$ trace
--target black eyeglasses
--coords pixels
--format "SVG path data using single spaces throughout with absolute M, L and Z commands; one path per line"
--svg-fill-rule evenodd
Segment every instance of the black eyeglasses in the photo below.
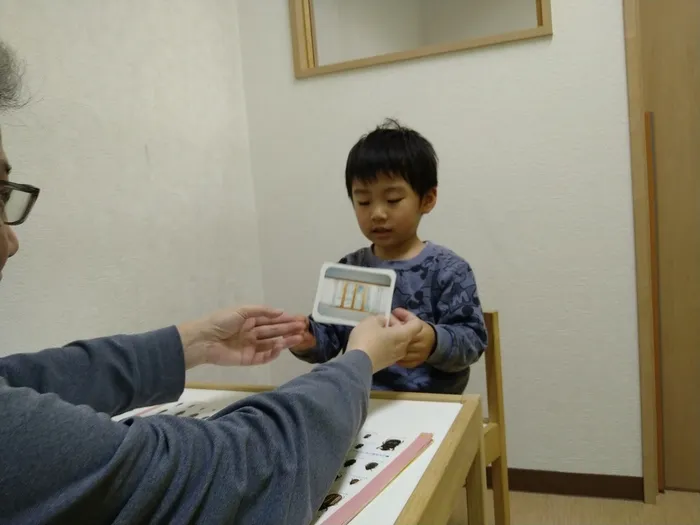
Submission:
M 7 225 L 13 226 L 22 224 L 28 217 L 40 193 L 40 189 L 33 186 L 0 180 L 0 221 Z

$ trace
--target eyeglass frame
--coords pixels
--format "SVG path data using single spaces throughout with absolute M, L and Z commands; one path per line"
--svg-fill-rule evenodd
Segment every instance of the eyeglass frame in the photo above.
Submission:
M 5 222 L 0 217 L 0 222 L 8 226 L 15 226 L 23 224 L 26 220 L 31 212 L 40 194 L 40 189 L 32 185 L 16 183 L 4 180 L 0 180 L 0 187 L 8 187 L 14 191 L 18 191 L 24 193 L 29 194 L 29 200 L 22 215 L 18 220 Z M 4 206 L 4 203 L 1 203 L 0 206 Z

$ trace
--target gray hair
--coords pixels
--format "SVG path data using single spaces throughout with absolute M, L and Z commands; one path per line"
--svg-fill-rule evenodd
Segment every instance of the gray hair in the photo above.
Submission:
M 13 49 L 6 44 L 0 41 L 0 112 L 9 109 L 14 109 L 23 105 L 21 93 L 22 79 L 23 70 L 20 63 Z

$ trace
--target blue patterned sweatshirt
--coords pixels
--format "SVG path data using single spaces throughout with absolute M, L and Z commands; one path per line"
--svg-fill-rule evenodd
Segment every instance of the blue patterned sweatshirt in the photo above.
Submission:
M 371 247 L 361 249 L 342 258 L 339 263 L 365 267 L 392 269 L 397 273 L 396 287 L 394 292 L 392 308 L 402 307 L 410 311 L 435 328 L 437 337 L 434 351 L 425 363 L 414 369 L 408 369 L 395 364 L 373 376 L 373 390 L 384 390 L 461 394 L 467 385 L 470 365 L 477 361 L 487 346 L 487 334 L 474 275 L 470 265 L 463 259 L 449 249 L 426 241 L 423 251 L 410 260 L 385 261 L 374 255 Z M 345 347 L 352 327 L 317 323 L 311 320 L 310 327 L 316 339 L 316 347 L 305 352 L 295 353 L 298 358 L 311 363 L 321 363 L 334 359 Z

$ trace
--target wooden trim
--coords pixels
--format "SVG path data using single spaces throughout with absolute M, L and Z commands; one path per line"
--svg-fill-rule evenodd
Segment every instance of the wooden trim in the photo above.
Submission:
M 302 0 L 303 19 L 304 29 L 304 47 L 306 56 L 307 66 L 309 68 L 313 68 L 317 66 L 316 56 L 313 15 L 312 4 L 311 0 Z
M 300 0 L 289 0 L 290 21 L 292 41 L 292 47 L 293 61 L 295 76 L 299 79 L 309 68 L 306 51 L 305 40 L 304 10 Z
M 305 78 L 375 66 L 410 60 L 460 51 L 474 49 L 549 36 L 553 35 L 551 30 L 543 26 L 534 28 L 506 33 L 500 35 L 477 38 L 464 41 L 436 44 L 407 51 L 403 51 L 382 55 L 315 67 L 304 70 L 296 78 Z
M 519 469 L 510 468 L 508 472 L 511 491 L 560 495 L 641 501 L 645 501 L 644 488 L 644 480 L 640 477 L 573 473 Z M 487 485 L 491 488 L 492 478 L 491 468 L 487 468 Z
M 537 0 L 538 4 L 538 24 L 542 27 L 548 30 L 551 35 L 553 32 L 553 27 L 551 5 L 551 0 Z
M 629 111 L 630 146 L 636 269 L 636 280 L 641 403 L 642 463 L 644 486 L 644 500 L 648 503 L 655 503 L 659 485 L 658 479 L 656 399 L 656 389 L 654 343 L 654 325 L 652 279 L 649 188 L 647 178 L 646 153 L 646 138 L 644 120 L 643 64 L 642 59 L 641 24 L 639 9 L 639 0 L 623 0 L 623 9 L 626 55 L 627 80 Z
M 471 463 L 466 480 L 466 497 L 468 518 L 467 522 L 469 525 L 476 524 L 480 524 L 485 525 L 487 521 L 486 514 L 486 504 L 487 486 L 485 456 L 483 437 L 483 432 L 479 437 L 479 447 Z M 498 511 L 496 509 L 496 525 L 510 525 L 511 522 L 499 521 Z
M 486 465 L 491 465 L 500 455 L 500 451 L 499 447 L 500 443 L 500 439 L 498 425 L 494 423 L 488 423 L 483 427 L 484 441 L 484 445 L 486 453 L 485 458 Z
M 652 296 L 654 357 L 657 433 L 657 468 L 660 492 L 665 491 L 665 470 L 663 448 L 663 407 L 661 385 L 661 350 L 660 327 L 660 309 L 659 296 L 660 290 L 658 250 L 657 213 L 656 193 L 654 127 L 653 113 L 645 112 L 645 141 L 649 203 Z
M 486 312 L 484 315 L 486 327 L 489 335 L 489 344 L 484 356 L 485 362 L 488 409 L 489 414 L 487 427 L 483 429 L 485 445 L 486 463 L 492 466 L 494 476 L 493 493 L 495 520 L 498 525 L 510 523 L 510 500 L 507 469 L 507 453 L 502 371 L 499 316 L 497 312 Z
M 372 391 L 370 395 L 371 399 L 386 400 L 403 400 L 433 402 L 448 402 L 463 403 L 474 396 L 468 395 L 436 394 L 412 392 Z M 246 385 L 196 382 L 186 383 L 185 388 L 192 389 L 230 391 L 235 391 L 257 393 L 265 392 L 273 390 L 278 387 L 271 385 Z
M 277 387 L 270 385 L 248 385 L 226 384 L 216 383 L 194 382 L 186 383 L 185 388 L 189 389 L 210 390 L 231 391 L 235 391 L 255 393 L 267 392 L 275 389 Z
M 308 14 L 309 12 L 308 21 L 308 33 L 310 36 L 311 40 L 309 44 L 311 51 L 312 60 L 313 67 L 317 67 L 319 63 L 318 58 L 318 51 L 317 38 L 315 18 L 314 9 L 314 5 L 312 0 L 306 0 L 308 3 Z
M 499 316 L 497 312 L 486 312 L 484 315 L 486 327 L 489 335 L 489 346 L 484 353 L 486 376 L 488 411 L 488 421 L 499 424 L 505 429 L 504 414 L 503 384 L 501 372 L 502 368 L 501 361 L 500 336 Z
M 408 525 L 428 523 L 447 523 L 453 508 L 454 500 L 461 491 L 476 455 L 479 451 L 482 439 L 482 416 L 480 396 L 472 395 L 464 398 L 462 407 L 423 476 L 402 511 L 395 525 Z
M 463 403 L 468 396 L 444 394 L 436 394 L 412 392 L 375 391 L 372 391 L 370 395 L 372 399 L 403 400 L 437 402 L 452 402 Z
M 295 76 L 300 79 L 380 65 L 466 50 L 549 36 L 553 35 L 551 11 L 551 0 L 538 0 L 538 27 L 495 35 L 454 42 L 435 44 L 414 49 L 326 65 L 317 65 L 316 39 L 314 25 L 312 0 L 289 0 Z

